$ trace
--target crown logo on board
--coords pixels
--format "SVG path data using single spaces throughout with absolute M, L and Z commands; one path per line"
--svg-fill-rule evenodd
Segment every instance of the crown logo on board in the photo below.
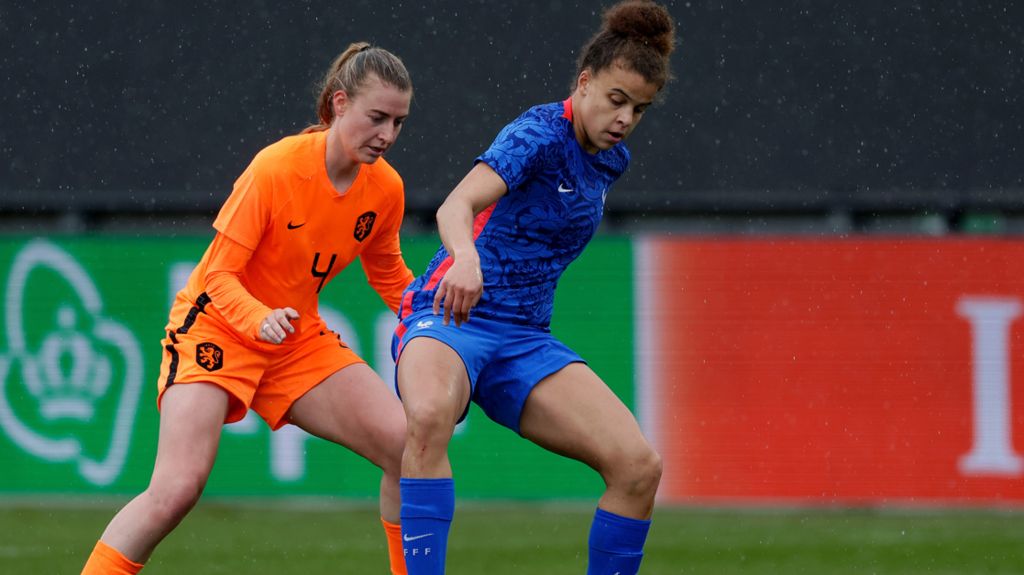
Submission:
M 24 382 L 29 392 L 39 403 L 39 412 L 46 420 L 67 419 L 90 421 L 94 414 L 96 401 L 104 395 L 110 387 L 111 377 L 110 361 L 95 351 L 89 338 L 75 330 L 76 312 L 69 306 L 62 306 L 57 313 L 57 322 L 60 329 L 49 334 L 42 342 L 38 353 L 33 357 L 22 357 Z

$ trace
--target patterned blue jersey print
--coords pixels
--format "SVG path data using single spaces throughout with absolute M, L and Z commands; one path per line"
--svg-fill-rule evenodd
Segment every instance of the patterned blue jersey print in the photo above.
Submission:
M 547 328 L 551 320 L 555 289 L 559 278 L 568 265 L 579 256 L 594 234 L 602 218 L 605 198 L 610 186 L 627 169 L 629 154 L 623 143 L 592 155 L 583 150 L 574 137 L 569 105 L 567 101 L 536 106 L 528 110 L 501 131 L 489 149 L 475 160 L 487 163 L 505 182 L 509 191 L 495 205 L 475 243 L 479 253 L 484 281 L 484 295 L 470 315 Z M 403 315 L 431 307 L 437 283 L 435 274 L 449 256 L 442 245 L 424 273 L 411 284 L 403 301 L 408 302 L 411 291 L 411 310 L 403 308 Z

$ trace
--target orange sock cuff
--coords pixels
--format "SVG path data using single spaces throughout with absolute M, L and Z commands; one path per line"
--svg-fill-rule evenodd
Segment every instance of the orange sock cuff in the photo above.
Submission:
M 143 564 L 134 562 L 125 557 L 122 553 L 100 540 L 94 548 L 83 570 L 81 575 L 136 575 L 143 568 Z
M 390 523 L 381 516 L 381 521 L 387 537 L 389 555 L 390 567 L 392 575 L 407 575 L 402 540 L 401 528 L 400 524 Z

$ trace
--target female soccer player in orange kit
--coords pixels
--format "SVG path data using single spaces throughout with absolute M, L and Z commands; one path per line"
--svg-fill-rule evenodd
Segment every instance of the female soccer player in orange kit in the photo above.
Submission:
M 626 0 L 607 10 L 602 28 L 581 51 L 574 92 L 565 100 L 532 107 L 504 128 L 436 213 L 442 244 L 426 271 L 406 290 L 392 349 L 398 361 L 397 380 L 408 419 L 408 433 L 401 478 L 402 524 L 408 572 L 412 575 L 442 575 L 445 571 L 447 538 L 454 511 L 454 483 L 447 451 L 454 427 L 474 400 L 491 418 L 547 450 L 582 461 L 600 474 L 606 485 L 591 526 L 587 575 L 635 575 L 639 569 L 661 472 L 661 458 L 642 435 L 634 416 L 577 354 L 549 333 L 556 285 L 562 272 L 582 252 L 599 225 L 608 191 L 628 166 L 630 155 L 624 143 L 670 77 L 669 56 L 674 47 L 674 23 L 666 8 L 649 0 Z
M 414 279 L 400 252 L 399 232 L 404 210 L 403 183 L 397 172 L 381 157 L 395 141 L 410 110 L 412 83 L 401 60 L 382 48 L 356 42 L 339 56 L 328 71 L 318 102 L 319 124 L 262 149 L 238 180 L 213 225 L 218 232 L 183 290 L 177 294 L 166 329 L 157 403 L 161 414 L 156 462 L 149 487 L 125 506 L 107 526 L 83 570 L 88 575 L 137 573 L 160 541 L 182 520 L 199 499 L 214 462 L 223 424 L 240 420 L 251 408 L 275 430 L 288 423 L 352 450 L 383 469 L 379 509 L 388 539 L 392 573 L 405 574 L 399 527 L 399 478 L 405 431 L 403 408 L 391 390 L 318 316 L 318 294 L 327 282 L 359 256 L 371 285 L 393 311 L 398 309 L 402 290 Z

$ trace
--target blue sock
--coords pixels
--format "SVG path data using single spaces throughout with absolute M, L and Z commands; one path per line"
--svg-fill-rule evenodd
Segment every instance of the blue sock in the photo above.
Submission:
M 650 520 L 638 520 L 617 515 L 598 508 L 592 523 L 589 540 L 589 558 L 587 575 L 634 575 L 638 573 L 643 554 L 643 548 L 650 525 Z
M 443 575 L 445 571 L 445 563 L 448 534 L 454 511 L 454 482 L 451 478 L 431 479 L 400 478 L 401 507 L 401 526 L 403 537 L 403 548 L 408 575 Z

